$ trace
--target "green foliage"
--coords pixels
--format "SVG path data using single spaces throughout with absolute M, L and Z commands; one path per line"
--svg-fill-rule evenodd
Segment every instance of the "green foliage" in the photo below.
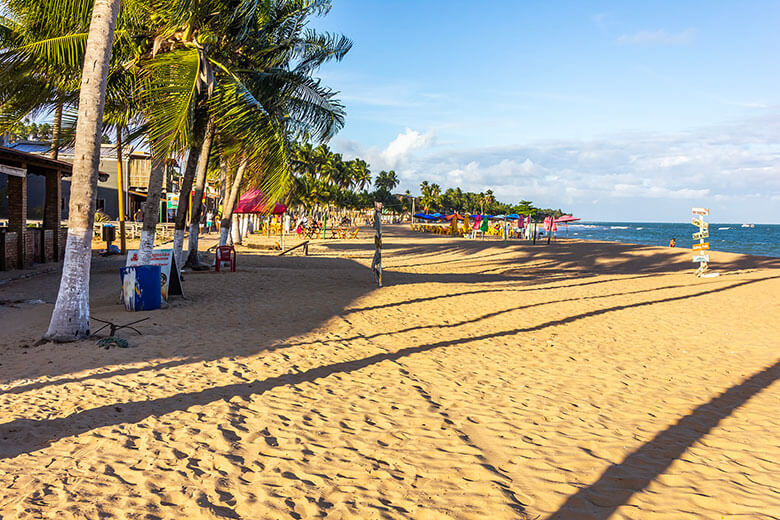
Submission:
M 312 75 L 325 62 L 342 59 L 352 46 L 345 36 L 319 33 L 305 27 L 311 17 L 326 14 L 330 8 L 329 0 L 123 0 L 116 31 L 106 94 L 105 124 L 130 128 L 128 140 L 146 139 L 157 158 L 179 155 L 196 143 L 196 137 L 209 118 L 215 122 L 223 154 L 236 163 L 242 156 L 249 161 L 245 184 L 260 187 L 273 202 L 288 194 L 293 184 L 289 150 L 292 139 L 308 135 L 319 141 L 327 140 L 344 125 L 345 111 L 333 92 Z M 80 71 L 92 7 L 91 0 L 7 0 L 6 18 L 0 18 L 0 73 L 5 78 L 0 87 L 0 131 L 6 130 L 28 114 L 45 114 L 61 103 L 73 114 L 77 107 Z M 334 182 L 345 188 L 352 178 L 338 171 L 331 176 Z M 357 182 L 363 188 L 370 180 L 366 163 Z M 360 170 L 360 164 L 350 164 L 351 169 Z
M 30 123 L 29 119 L 25 119 L 22 121 L 18 121 L 6 130 L 11 141 L 27 140 L 28 139 L 49 141 L 52 137 L 52 129 L 50 123 L 44 123 L 38 124 L 34 122 Z
M 462 191 L 460 187 L 448 188 L 442 195 L 438 185 L 423 181 L 420 187 L 422 196 L 420 201 L 422 209 L 428 213 L 437 211 L 445 212 L 469 213 L 474 214 L 478 213 L 495 215 L 516 213 L 537 218 L 552 215 L 557 218 L 564 214 L 563 210 L 544 209 L 536 208 L 530 200 L 522 200 L 516 204 L 505 203 L 497 200 L 491 190 L 478 193 Z
M 391 191 L 397 186 L 400 182 L 394 170 L 386 171 L 382 170 L 378 175 L 375 181 L 375 186 L 380 189 L 382 188 Z
M 428 181 L 423 181 L 420 186 L 421 192 L 421 199 L 420 201 L 423 209 L 427 213 L 434 209 L 441 209 L 443 205 L 444 199 L 443 195 L 441 193 L 441 187 L 437 184 L 429 184 Z
M 358 209 L 372 207 L 374 198 L 364 189 L 370 184 L 371 176 L 369 166 L 365 161 L 359 158 L 345 161 L 340 154 L 332 152 L 328 146 L 324 144 L 314 147 L 307 141 L 302 143 L 293 143 L 290 154 L 294 180 L 294 187 L 288 198 L 288 204 L 294 205 L 298 204 L 308 208 L 318 205 L 324 206 L 333 205 L 345 208 Z

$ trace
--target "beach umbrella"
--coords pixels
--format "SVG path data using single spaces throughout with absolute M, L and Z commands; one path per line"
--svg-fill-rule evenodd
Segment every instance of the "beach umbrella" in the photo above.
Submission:
M 562 216 L 554 220 L 558 223 L 563 223 L 566 227 L 566 236 L 568 239 L 568 223 L 577 221 L 581 220 L 580 218 L 576 218 L 571 215 L 562 215 Z
M 285 204 L 275 204 L 272 206 L 268 204 L 266 195 L 257 189 L 252 189 L 241 196 L 233 213 L 242 214 L 284 214 L 287 208 Z

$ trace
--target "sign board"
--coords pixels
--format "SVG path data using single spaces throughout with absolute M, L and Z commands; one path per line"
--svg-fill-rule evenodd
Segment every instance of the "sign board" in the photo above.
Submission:
M 710 244 L 706 242 L 702 243 L 698 244 L 694 243 L 691 248 L 696 251 L 705 250 L 709 250 L 710 248 Z
M 28 174 L 26 168 L 20 168 L 9 166 L 0 163 L 0 173 L 12 176 L 20 177 L 24 177 Z
M 698 208 L 694 207 L 696 208 L 692 208 L 692 214 L 699 215 L 709 215 L 709 211 L 708 208 Z
M 167 301 L 169 295 L 176 295 L 183 296 L 181 281 L 173 252 L 170 248 L 166 250 L 154 250 L 149 265 L 159 265 L 161 268 L 161 294 L 163 299 Z M 127 257 L 126 266 L 134 266 L 141 265 L 139 261 L 139 254 L 138 250 L 129 250 Z
M 695 240 L 708 238 L 709 236 L 709 232 L 707 231 L 699 231 L 701 232 L 693 233 L 691 237 Z
M 692 224 L 699 227 L 703 230 L 707 230 L 709 226 L 708 222 L 704 222 L 701 218 L 694 218 L 696 217 L 692 218 Z
M 709 262 L 709 256 L 707 255 L 694 255 L 693 258 L 693 262 Z
M 179 201 L 179 194 L 172 193 L 168 193 L 167 196 L 167 205 L 168 209 L 178 209 Z

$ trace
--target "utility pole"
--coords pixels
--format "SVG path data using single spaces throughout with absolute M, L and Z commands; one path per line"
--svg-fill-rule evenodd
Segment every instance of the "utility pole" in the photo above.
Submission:
M 122 139 L 121 126 L 117 126 L 116 132 L 117 144 L 116 148 L 117 160 L 118 190 L 118 211 L 120 239 L 120 250 L 123 255 L 127 253 L 126 244 L 125 219 L 124 197 L 124 175 L 122 165 Z

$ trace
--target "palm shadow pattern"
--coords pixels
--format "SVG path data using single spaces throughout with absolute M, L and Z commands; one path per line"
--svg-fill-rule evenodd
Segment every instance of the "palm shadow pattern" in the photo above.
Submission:
M 145 401 L 131 401 L 98 407 L 55 419 L 19 419 L 0 425 L 0 458 L 6 459 L 45 448 L 53 442 L 106 426 L 139 422 L 151 416 L 157 416 L 236 397 L 256 396 L 278 387 L 311 382 L 334 375 L 347 374 L 387 361 L 395 362 L 407 356 L 476 341 L 516 335 L 576 321 L 593 316 L 627 309 L 697 297 L 763 281 L 769 278 L 758 278 L 679 296 L 651 300 L 627 305 L 617 305 L 524 327 L 467 338 L 437 342 L 369 356 L 362 359 L 328 364 L 298 373 L 227 385 Z M 778 378 L 777 363 L 702 406 L 642 447 L 619 464 L 609 468 L 599 480 L 571 497 L 552 518 L 571 518 L 568 506 L 595 492 L 610 490 L 619 479 L 641 467 L 645 473 L 642 482 L 618 493 L 619 500 L 628 500 L 633 493 L 644 487 L 698 438 L 716 426 L 720 420 Z M 570 281 L 579 278 L 586 279 L 579 284 L 605 283 L 609 280 L 588 281 L 598 271 L 595 265 L 580 271 L 557 273 L 540 281 L 532 273 L 511 271 L 515 268 L 507 261 L 507 270 L 496 274 L 434 273 L 410 273 L 390 270 L 388 279 L 399 285 L 431 282 L 501 284 L 493 288 L 461 292 L 468 295 L 491 291 L 533 290 L 529 288 L 513 289 L 514 284 L 540 285 L 556 281 Z M 126 368 L 88 376 L 67 378 L 66 382 L 80 382 L 88 379 L 131 374 L 145 370 L 156 370 L 234 355 L 250 355 L 259 351 L 256 345 L 231 345 L 226 349 L 215 351 L 202 350 L 180 359 L 165 361 L 146 368 Z M 358 288 L 346 291 L 336 300 L 324 305 L 317 316 L 298 327 L 301 333 L 310 330 L 332 315 L 360 312 L 382 306 L 350 308 L 348 303 L 371 291 L 356 284 Z M 325 271 L 331 268 L 351 269 L 351 261 L 323 259 L 296 260 L 282 265 L 276 261 L 264 263 L 260 269 L 292 270 L 300 266 Z M 653 471 L 646 472 L 646 459 L 652 457 L 663 446 L 665 455 L 657 458 Z M 14 388 L 18 392 L 39 388 L 46 383 L 35 383 Z M 465 320 L 452 326 L 488 319 L 497 314 L 490 313 L 471 320 Z M 597 519 L 607 519 L 614 511 L 596 510 Z M 295 346 L 282 344 L 261 349 L 266 350 Z M 409 303 L 422 303 L 426 298 L 415 298 Z M 317 288 L 327 290 L 331 285 L 325 284 Z M 459 293 L 434 297 L 449 298 Z M 149 359 L 160 355 L 149 353 Z M 517 310 L 513 308 L 498 313 Z

